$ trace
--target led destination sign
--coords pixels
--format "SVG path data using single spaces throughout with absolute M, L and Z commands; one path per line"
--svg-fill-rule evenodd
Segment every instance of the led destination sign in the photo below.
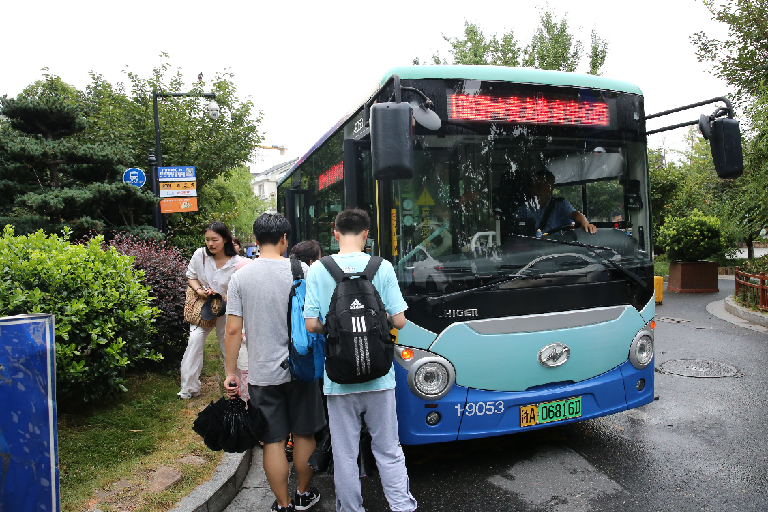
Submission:
M 328 169 L 321 174 L 318 179 L 318 190 L 321 190 L 329 186 L 342 180 L 343 178 L 343 162 L 341 162 Z
M 594 102 L 567 100 L 556 100 L 539 97 L 497 97 L 486 95 L 464 95 L 448 94 L 448 114 L 450 119 L 466 121 L 494 121 L 520 123 L 588 126 L 608 126 L 610 122 L 609 105 L 604 102 Z

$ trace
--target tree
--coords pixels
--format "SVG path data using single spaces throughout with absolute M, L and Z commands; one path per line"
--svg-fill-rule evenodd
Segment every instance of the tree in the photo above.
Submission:
M 17 225 L 22 215 L 43 214 L 56 221 L 43 226 L 48 232 L 60 230 L 57 223 L 74 219 L 87 228 L 134 226 L 131 231 L 152 222 L 152 207 L 156 202 L 145 186 L 143 190 L 122 183 L 121 174 L 128 167 L 147 168 L 148 151 L 155 148 L 152 90 L 168 93 L 189 92 L 195 95 L 213 91 L 220 109 L 220 117 L 214 122 L 207 114 L 207 100 L 199 97 L 159 98 L 159 115 L 163 166 L 192 165 L 197 167 L 198 213 L 168 214 L 169 230 L 179 235 L 197 235 L 196 226 L 203 225 L 208 213 L 219 208 L 206 189 L 209 183 L 250 159 L 261 139 L 258 129 L 263 114 L 253 112 L 253 102 L 238 98 L 233 74 L 227 71 L 216 73 L 209 83 L 201 79 L 187 86 L 179 69 L 172 75 L 164 53 L 165 61 L 146 78 L 127 70 L 128 84 L 111 84 L 97 73 L 91 72 L 91 83 L 81 92 L 53 76 L 34 84 L 16 99 L 3 99 L 3 114 L 13 119 L 0 123 L 0 215 L 14 216 Z M 52 104 L 32 112 L 31 99 Z M 40 187 L 50 189 L 50 193 L 39 195 Z M 50 136 L 45 135 L 37 126 L 41 123 Z
M 716 5 L 715 0 L 703 0 L 706 6 L 712 14 L 713 19 L 728 25 L 728 36 L 722 40 L 711 38 L 703 32 L 698 32 L 690 38 L 697 48 L 696 55 L 700 62 L 712 62 L 714 66 L 713 74 L 736 87 L 738 96 L 743 100 L 756 95 L 762 85 L 768 85 L 768 30 L 768 0 L 719 0 Z
M 153 70 L 151 78 L 144 78 L 131 71 L 126 71 L 130 88 L 122 84 L 113 86 L 97 74 L 92 74 L 92 82 L 86 90 L 96 123 L 89 136 L 97 139 L 114 134 L 130 147 L 132 166 L 146 167 L 148 151 L 155 148 L 152 90 L 169 93 L 188 92 L 199 95 L 205 92 L 215 92 L 221 115 L 216 121 L 209 118 L 207 111 L 208 100 L 198 97 L 159 98 L 159 119 L 161 138 L 162 162 L 164 166 L 196 165 L 199 212 L 167 214 L 169 229 L 177 234 L 197 234 L 196 227 L 190 232 L 191 226 L 203 226 L 207 217 L 205 212 L 216 210 L 215 203 L 207 189 L 208 184 L 232 169 L 250 160 L 262 137 L 258 130 L 262 117 L 262 112 L 254 112 L 252 100 L 239 100 L 233 74 L 229 71 L 217 72 L 209 83 L 201 79 L 186 86 L 180 68 L 170 75 L 171 64 L 165 62 Z
M 145 225 L 152 207 L 156 201 L 152 195 L 135 187 L 121 182 L 119 178 L 130 160 L 128 148 L 118 140 L 90 140 L 83 135 L 92 123 L 87 117 L 88 111 L 84 95 L 61 80 L 58 76 L 44 75 L 46 79 L 35 82 L 15 98 L 3 97 L 0 101 L 0 113 L 7 118 L 0 129 L 0 193 L 4 198 L 0 206 L 2 213 L 16 216 L 26 214 L 47 217 L 54 227 L 64 222 L 81 232 L 93 229 L 100 231 L 104 226 L 130 228 Z
M 718 199 L 721 218 L 726 222 L 730 222 L 738 236 L 746 242 L 749 258 L 754 256 L 753 241 L 758 239 L 760 230 L 768 225 L 768 206 L 766 202 L 766 191 L 768 185 L 768 124 L 765 120 L 768 113 L 768 37 L 768 0 L 724 0 L 715 4 L 714 0 L 703 0 L 715 20 L 728 25 L 728 36 L 721 40 L 709 37 L 702 30 L 690 38 L 697 48 L 696 54 L 699 61 L 713 63 L 713 74 L 736 88 L 737 98 L 743 107 L 749 131 L 742 141 L 745 159 L 744 174 L 738 179 L 721 184 Z
M 667 161 L 664 149 L 648 149 L 648 155 L 650 186 L 650 197 L 652 217 L 653 234 L 654 240 L 658 238 L 658 232 L 667 217 L 671 215 L 672 206 L 684 175 L 674 161 Z
M 571 72 L 575 71 L 582 55 L 583 45 L 570 33 L 566 16 L 557 22 L 552 11 L 546 10 L 540 15 L 540 24 L 537 28 L 530 44 L 526 49 L 526 55 L 522 62 L 524 66 L 550 70 L 555 70 Z
M 752 119 L 754 134 L 743 143 L 745 158 L 744 174 L 740 178 L 733 180 L 725 180 L 721 185 L 720 204 L 721 218 L 729 220 L 737 237 L 745 241 L 749 258 L 754 258 L 754 247 L 753 242 L 760 239 L 760 231 L 768 225 L 768 195 L 766 191 L 768 183 L 768 119 L 768 94 L 759 91 L 754 102 L 746 108 L 747 116 Z
M 512 31 L 505 34 L 499 40 L 495 34 L 488 40 L 478 26 L 465 20 L 464 39 L 443 37 L 451 46 L 451 53 L 455 62 L 460 64 L 475 65 L 481 65 L 485 64 L 517 67 L 520 63 L 521 51 Z M 435 61 L 433 56 L 433 62 L 440 63 Z
M 529 45 L 524 48 L 516 39 L 512 30 L 499 37 L 494 34 L 488 39 L 476 24 L 465 21 L 464 38 L 455 38 L 443 37 L 451 46 L 450 50 L 454 63 L 472 65 L 485 64 L 515 67 L 520 65 L 550 70 L 575 71 L 580 64 L 583 54 L 583 45 L 570 30 L 567 17 L 557 20 L 553 11 L 547 9 L 541 13 L 538 26 Z M 591 34 L 591 43 L 589 55 L 589 73 L 597 75 L 606 60 L 608 44 L 593 30 Z M 435 53 L 432 60 L 436 65 L 440 63 L 439 56 Z M 413 64 L 420 64 L 417 57 Z
M 237 166 L 216 178 L 206 186 L 206 200 L 202 203 L 199 215 L 196 219 L 192 217 L 185 217 L 181 220 L 186 222 L 183 226 L 183 231 L 195 234 L 196 246 L 199 246 L 199 234 L 204 226 L 215 219 L 226 223 L 237 237 L 243 242 L 251 240 L 253 223 L 258 216 L 268 209 L 275 206 L 274 200 L 264 200 L 254 195 L 251 185 L 252 176 L 246 166 Z

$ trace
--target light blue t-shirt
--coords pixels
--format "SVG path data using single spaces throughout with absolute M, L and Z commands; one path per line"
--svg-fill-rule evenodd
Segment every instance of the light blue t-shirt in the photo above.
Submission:
M 326 318 L 330 305 L 331 298 L 336 286 L 336 282 L 321 262 L 316 260 L 310 268 L 307 277 L 307 286 L 305 299 L 304 318 Z M 393 267 L 388 261 L 383 260 L 373 280 L 373 284 L 380 296 L 388 314 L 395 315 L 406 310 L 407 305 L 402 296 Z M 323 390 L 326 395 L 333 394 L 343 394 L 390 389 L 395 387 L 394 365 L 386 375 L 368 382 L 352 384 L 341 384 L 331 381 L 325 372 Z M 370 259 L 369 255 L 361 252 L 332 255 L 333 259 L 345 273 L 351 273 L 362 272 Z
M 533 218 L 535 223 L 535 229 L 539 229 L 539 225 L 549 202 L 555 201 L 555 205 L 541 232 L 547 232 L 552 229 L 563 226 L 570 225 L 572 221 L 570 217 L 571 213 L 577 210 L 565 199 L 559 200 L 552 198 L 543 208 L 538 208 L 534 205 L 527 205 L 519 207 L 516 213 L 517 218 Z

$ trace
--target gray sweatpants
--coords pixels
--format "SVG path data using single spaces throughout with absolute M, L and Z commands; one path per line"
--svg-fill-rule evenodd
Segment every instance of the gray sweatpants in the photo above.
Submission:
M 361 419 L 361 414 L 365 413 L 365 421 L 372 438 L 371 446 L 376 462 L 384 492 L 392 512 L 410 512 L 416 509 L 417 503 L 409 491 L 409 482 L 403 452 L 399 442 L 394 389 L 388 390 L 362 392 L 343 395 L 327 395 L 327 400 L 334 466 L 334 477 L 337 512 L 364 512 L 357 459 L 359 450 Z

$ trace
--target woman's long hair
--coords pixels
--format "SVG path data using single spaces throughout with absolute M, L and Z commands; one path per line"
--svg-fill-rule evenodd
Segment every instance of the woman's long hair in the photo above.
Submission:
M 203 230 L 203 235 L 208 231 L 214 231 L 222 237 L 224 241 L 224 251 L 225 255 L 230 257 L 238 255 L 233 243 L 233 238 L 226 224 L 220 221 L 213 221 L 206 226 Z M 207 245 L 204 245 L 207 255 L 212 257 L 214 256 L 208 249 Z

